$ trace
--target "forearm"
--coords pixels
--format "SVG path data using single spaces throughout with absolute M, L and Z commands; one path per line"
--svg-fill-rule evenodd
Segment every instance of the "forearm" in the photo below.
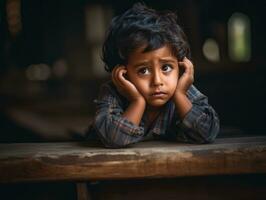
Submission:
M 188 97 L 184 94 L 180 93 L 176 93 L 174 96 L 174 101 L 178 115 L 179 115 L 180 119 L 184 119 L 184 118 L 189 111 L 191 110 L 192 106 L 192 104 Z
M 177 130 L 178 135 L 178 139 L 182 141 L 194 143 L 205 143 L 212 142 L 218 134 L 220 125 L 218 116 L 214 109 L 210 106 L 208 102 L 208 98 L 199 91 L 193 86 L 187 91 L 186 95 L 176 95 L 175 93 L 174 100 L 178 117 L 177 125 L 178 131 Z
M 99 137 L 106 147 L 111 147 L 115 148 L 120 147 L 124 147 L 130 144 L 135 143 L 142 140 L 143 134 L 144 134 L 144 130 L 141 126 L 137 126 L 127 119 L 118 113 L 110 113 L 106 110 L 98 113 L 96 117 L 94 122 L 94 126 L 96 130 Z
M 110 109 L 110 105 L 101 105 L 103 109 L 99 109 L 96 117 L 95 124 L 96 129 L 99 136 L 102 141 L 106 147 L 115 148 L 125 147 L 125 146 L 141 141 L 144 133 L 144 129 L 139 126 L 141 119 L 145 109 L 145 102 L 137 101 L 133 101 L 135 102 L 130 103 L 126 110 L 122 111 L 122 110 L 118 105 L 115 109 L 112 104 L 112 109 Z
M 128 120 L 129 121 L 138 126 L 140 123 L 142 117 L 145 110 L 145 104 L 146 104 L 144 99 L 142 100 L 143 99 L 136 101 L 130 103 L 128 107 L 125 111 L 122 116 Z
M 178 123 L 178 139 L 185 142 L 194 143 L 206 143 L 213 142 L 217 135 L 219 131 L 219 119 L 216 113 L 213 109 L 213 108 L 209 106 L 200 108 L 198 106 L 194 105 L 193 106 L 191 110 L 190 110 L 183 120 Z
M 98 136 L 106 147 L 112 147 L 114 148 L 127 146 L 127 145 L 141 141 L 143 137 L 144 133 L 144 128 L 134 124 L 125 117 L 123 117 L 123 114 L 129 112 L 132 107 L 131 104 L 128 110 L 123 108 L 127 103 L 122 100 L 114 88 L 114 85 L 111 83 L 101 86 L 101 91 L 99 97 L 96 102 L 96 113 L 95 117 L 93 121 L 93 127 Z

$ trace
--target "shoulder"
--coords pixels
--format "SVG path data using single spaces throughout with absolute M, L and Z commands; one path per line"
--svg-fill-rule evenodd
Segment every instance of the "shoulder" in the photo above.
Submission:
M 115 97 L 119 95 L 118 90 L 117 92 L 115 85 L 111 82 L 113 81 L 108 81 L 104 83 L 100 86 L 100 90 L 98 95 L 98 99 L 101 99 L 106 96 L 113 96 Z
M 196 100 L 203 98 L 206 98 L 206 96 L 202 93 L 193 85 L 192 84 L 187 92 L 187 95 L 189 99 L 193 101 Z
M 106 101 L 112 103 L 123 105 L 127 104 L 127 100 L 121 95 L 120 95 L 112 81 L 110 81 L 103 83 L 100 87 L 100 91 L 97 99 L 95 100 L 97 104 L 98 103 L 104 101 Z
M 100 86 L 100 93 L 103 91 L 115 92 L 115 90 L 116 90 L 114 85 L 111 80 L 109 81 L 108 81 L 104 83 Z

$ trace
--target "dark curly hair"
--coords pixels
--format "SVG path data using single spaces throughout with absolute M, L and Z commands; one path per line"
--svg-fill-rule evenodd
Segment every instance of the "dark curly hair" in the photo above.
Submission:
M 148 52 L 159 48 L 165 45 L 169 45 L 171 47 L 172 53 L 176 56 L 178 60 L 182 60 L 185 56 L 190 57 L 190 49 L 187 41 L 186 36 L 181 28 L 177 23 L 177 18 L 176 14 L 170 11 L 166 11 L 160 12 L 147 7 L 142 3 L 136 3 L 128 10 L 122 14 L 113 18 L 109 27 L 102 49 L 102 59 L 104 62 L 106 71 L 111 72 L 114 67 L 119 64 L 125 65 L 130 54 L 139 48 L 144 47 L 143 52 Z

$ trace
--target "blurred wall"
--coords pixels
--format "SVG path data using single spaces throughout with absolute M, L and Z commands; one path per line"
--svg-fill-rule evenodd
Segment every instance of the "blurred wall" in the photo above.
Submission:
M 69 120 L 80 117 L 87 118 L 92 117 L 95 111 L 93 101 L 96 97 L 99 89 L 99 85 L 108 79 L 109 75 L 103 71 L 103 64 L 100 58 L 101 54 L 101 47 L 104 37 L 104 33 L 112 17 L 130 7 L 134 1 L 112 1 L 103 0 L 99 1 L 85 0 L 58 1 L 50 0 L 5 0 L 1 1 L 0 32 L 0 94 L 1 110 L 5 113 L 11 109 L 22 109 L 30 112 L 41 113 L 47 116 Z M 209 102 L 217 111 L 221 119 L 222 131 L 233 130 L 251 134 L 265 134 L 265 119 L 264 114 L 266 110 L 265 102 L 266 98 L 265 81 L 266 62 L 264 58 L 266 49 L 264 38 L 266 32 L 263 23 L 266 18 L 265 10 L 266 3 L 258 0 L 248 1 L 235 0 L 231 1 L 189 0 L 172 1 L 168 0 L 161 1 L 149 0 L 146 4 L 157 9 L 170 9 L 177 12 L 180 23 L 188 37 L 191 46 L 193 62 L 195 66 L 195 85 L 205 94 L 209 97 Z M 246 60 L 234 60 L 230 55 L 230 46 L 235 40 L 230 39 L 228 22 L 236 12 L 245 18 L 249 25 L 247 34 L 250 45 L 246 48 L 250 56 L 245 56 Z

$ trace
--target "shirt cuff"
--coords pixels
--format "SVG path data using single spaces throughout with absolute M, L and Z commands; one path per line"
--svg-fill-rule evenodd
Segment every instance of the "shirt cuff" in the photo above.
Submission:
M 186 127 L 191 129 L 191 128 L 195 127 L 194 126 L 197 122 L 200 117 L 201 119 L 202 114 L 203 115 L 205 114 L 200 109 L 193 105 L 189 112 L 187 113 L 181 123 Z
M 140 126 L 138 126 L 133 123 L 127 119 L 123 117 L 118 118 L 120 119 L 114 120 L 115 125 L 117 122 L 117 126 L 121 128 L 125 134 L 133 136 L 140 136 L 144 134 L 144 128 Z

